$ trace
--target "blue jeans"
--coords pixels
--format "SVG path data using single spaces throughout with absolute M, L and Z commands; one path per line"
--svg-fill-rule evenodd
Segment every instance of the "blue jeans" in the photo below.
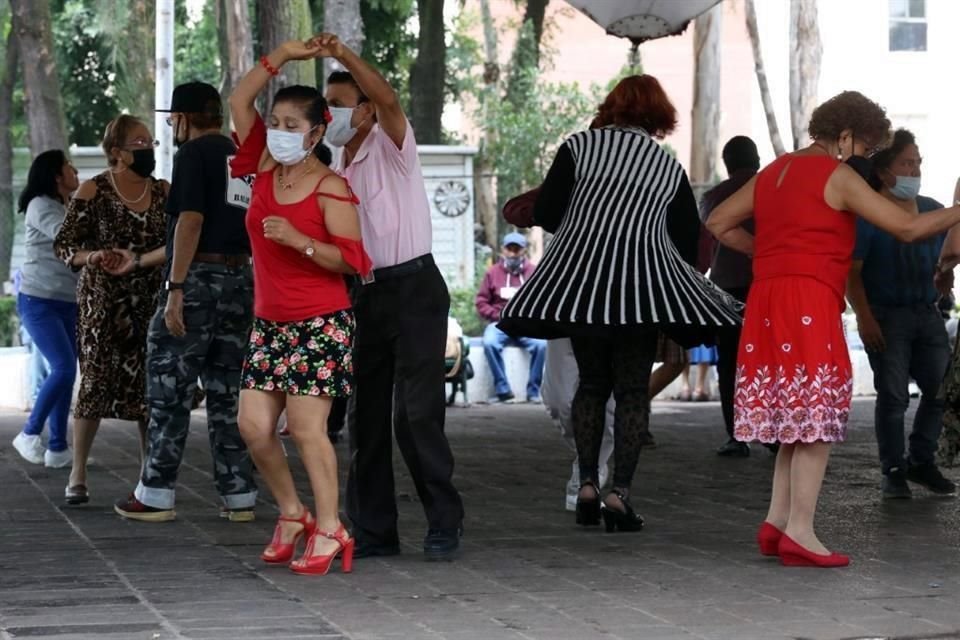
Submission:
M 75 303 L 35 297 L 20 293 L 17 302 L 19 316 L 34 342 L 34 346 L 50 364 L 50 371 L 40 390 L 23 430 L 27 435 L 40 435 L 49 417 L 50 434 L 47 449 L 57 452 L 67 450 L 67 423 L 69 415 L 77 364 L 76 337 L 77 307 Z
M 525 338 L 512 338 L 497 328 L 495 324 L 489 324 L 485 330 L 483 338 L 484 352 L 495 383 L 495 394 L 500 395 L 511 393 L 511 387 L 507 378 L 503 358 L 503 349 L 509 344 L 515 344 L 526 350 L 530 356 L 530 370 L 527 387 L 527 399 L 539 398 L 540 394 L 546 350 L 546 341 L 541 339 Z
M 909 438 L 909 464 L 933 463 L 942 424 L 944 400 L 939 394 L 951 355 L 944 321 L 933 304 L 899 307 L 873 307 L 873 313 L 881 328 L 886 347 L 881 353 L 868 352 L 877 396 L 875 407 L 875 427 L 882 472 L 887 473 L 892 469 L 905 467 L 905 415 L 909 402 L 909 381 L 915 380 L 922 394 Z

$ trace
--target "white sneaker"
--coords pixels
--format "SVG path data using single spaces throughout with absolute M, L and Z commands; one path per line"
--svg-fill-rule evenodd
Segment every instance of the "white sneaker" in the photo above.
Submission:
M 44 464 L 44 458 L 45 448 L 39 435 L 30 435 L 20 432 L 14 439 L 12 444 L 19 454 L 27 461 L 34 464 Z
M 72 452 L 69 448 L 59 452 L 55 452 L 48 450 L 45 451 L 44 456 L 44 463 L 46 468 L 64 468 L 72 465 L 72 461 L 73 457 Z

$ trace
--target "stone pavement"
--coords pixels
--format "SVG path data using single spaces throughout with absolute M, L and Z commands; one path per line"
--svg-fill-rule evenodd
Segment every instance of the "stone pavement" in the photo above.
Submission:
M 253 524 L 233 524 L 218 518 L 202 414 L 197 414 L 180 483 L 176 522 L 159 524 L 127 522 L 112 513 L 111 502 L 133 487 L 137 474 L 135 426 L 106 422 L 94 447 L 90 506 L 75 508 L 61 506 L 67 471 L 37 468 L 22 461 L 9 445 L 24 416 L 0 413 L 0 638 L 80 639 L 381 638 L 475 640 L 620 638 L 710 640 L 901 638 L 960 638 L 960 503 L 916 492 L 913 501 L 880 502 L 869 401 L 856 401 L 850 441 L 836 451 L 828 476 L 819 526 L 824 540 L 853 556 L 853 566 L 840 570 L 788 569 L 758 554 L 752 539 L 764 512 L 773 458 L 762 449 L 746 460 L 719 460 L 712 451 L 722 438 L 717 404 L 657 404 L 653 428 L 661 447 L 643 453 L 633 501 L 648 527 L 635 535 L 580 528 L 563 508 L 563 491 L 572 458 L 540 406 L 474 406 L 449 412 L 449 434 L 458 458 L 457 479 L 467 507 L 463 556 L 458 562 L 425 564 L 418 550 L 424 530 L 422 511 L 401 462 L 397 466 L 404 554 L 395 558 L 358 560 L 353 574 L 307 578 L 262 565 L 256 557 L 270 536 L 275 512 L 266 497 Z M 302 471 L 297 484 L 307 488 Z

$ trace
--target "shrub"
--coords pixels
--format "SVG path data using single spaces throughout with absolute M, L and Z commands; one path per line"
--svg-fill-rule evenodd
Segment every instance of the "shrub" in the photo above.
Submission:
M 472 288 L 458 288 L 450 291 L 451 302 L 450 315 L 454 317 L 462 327 L 465 336 L 473 337 L 482 335 L 485 328 L 485 321 L 476 313 L 475 302 L 476 290 Z
M 0 297 L 0 347 L 9 347 L 14 345 L 19 324 L 16 312 L 16 299 L 11 296 Z

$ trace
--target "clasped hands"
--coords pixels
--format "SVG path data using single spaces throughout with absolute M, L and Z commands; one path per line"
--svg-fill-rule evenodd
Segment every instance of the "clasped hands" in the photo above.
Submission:
M 127 275 L 136 269 L 136 253 L 126 249 L 113 248 L 92 251 L 87 257 L 85 264 L 87 267 L 98 268 L 111 275 L 116 276 L 120 276 Z
M 288 41 L 281 45 L 283 50 L 290 60 L 306 60 L 316 58 L 340 58 L 344 51 L 344 46 L 336 35 L 328 33 L 322 33 L 305 40 L 294 40 Z

